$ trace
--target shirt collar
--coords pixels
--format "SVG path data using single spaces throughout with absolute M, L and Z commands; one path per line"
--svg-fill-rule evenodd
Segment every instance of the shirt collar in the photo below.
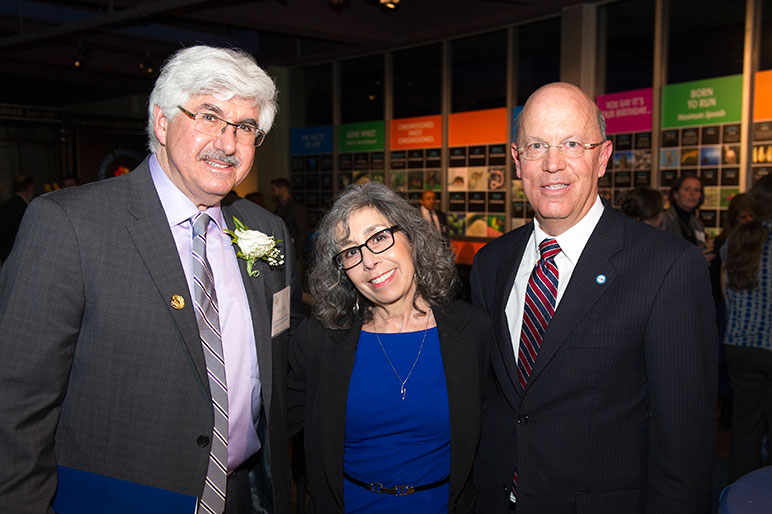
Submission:
M 536 254 L 539 255 L 538 245 L 542 240 L 551 238 L 556 239 L 563 253 L 569 260 L 572 264 L 576 264 L 585 246 L 602 215 L 604 210 L 603 204 L 598 195 L 593 205 L 581 220 L 558 236 L 551 236 L 545 233 L 539 225 L 538 220 L 534 217 L 534 241 Z
M 155 154 L 150 156 L 149 163 L 151 177 L 160 200 L 168 222 L 170 227 L 186 223 L 194 215 L 199 212 L 197 206 L 176 187 L 163 170 Z M 221 205 L 219 203 L 214 206 L 209 207 L 205 211 L 217 225 L 220 230 L 227 228 L 222 217 Z

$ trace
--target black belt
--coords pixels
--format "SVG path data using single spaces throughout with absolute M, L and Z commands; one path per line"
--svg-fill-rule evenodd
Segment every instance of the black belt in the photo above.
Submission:
M 405 496 L 417 492 L 432 489 L 443 485 L 449 482 L 449 476 L 447 476 L 443 479 L 432 483 L 419 486 L 414 486 L 400 485 L 392 487 L 383 487 L 382 483 L 365 482 L 357 479 L 345 472 L 343 472 L 343 476 L 352 483 L 377 494 L 386 494 L 398 496 Z

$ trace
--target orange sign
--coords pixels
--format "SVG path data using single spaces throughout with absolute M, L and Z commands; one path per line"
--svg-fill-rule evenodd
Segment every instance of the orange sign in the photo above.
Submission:
M 767 120 L 772 119 L 772 70 L 766 70 L 755 73 L 753 120 Z
M 467 265 L 471 266 L 477 251 L 484 246 L 487 242 L 452 240 L 451 245 L 456 256 L 456 260 L 457 264 Z
M 500 108 L 449 114 L 448 131 L 449 147 L 457 146 L 478 145 L 507 142 L 507 108 Z
M 442 144 L 442 115 L 435 115 L 431 116 L 397 119 L 391 121 L 390 130 L 390 149 L 400 149 L 423 148 L 440 147 Z

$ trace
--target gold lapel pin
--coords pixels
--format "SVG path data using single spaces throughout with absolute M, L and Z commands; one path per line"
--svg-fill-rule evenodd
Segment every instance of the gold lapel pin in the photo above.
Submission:
M 179 310 L 183 309 L 185 305 L 185 301 L 183 297 L 180 295 L 175 294 L 171 298 L 170 303 L 173 308 L 177 310 Z

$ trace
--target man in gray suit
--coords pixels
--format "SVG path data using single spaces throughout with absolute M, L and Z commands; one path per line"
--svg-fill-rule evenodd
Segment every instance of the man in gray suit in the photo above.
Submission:
M 57 491 L 57 478 L 65 467 L 202 498 L 197 512 L 245 513 L 257 505 L 269 513 L 289 511 L 289 475 L 286 426 L 286 352 L 290 322 L 298 318 L 300 290 L 289 235 L 281 220 L 253 203 L 227 195 L 251 170 L 256 149 L 270 128 L 276 111 L 274 83 L 248 54 L 240 51 L 199 46 L 177 52 L 163 67 L 150 98 L 148 130 L 151 155 L 132 172 L 120 177 L 51 193 L 30 203 L 13 251 L 0 276 L 0 450 L 0 513 L 49 513 L 56 493 L 82 499 L 85 511 L 93 491 Z M 247 239 L 278 246 L 273 258 L 247 263 L 238 250 L 248 253 Z M 243 241 L 240 249 L 223 230 L 237 228 L 234 219 L 263 234 L 238 232 Z

